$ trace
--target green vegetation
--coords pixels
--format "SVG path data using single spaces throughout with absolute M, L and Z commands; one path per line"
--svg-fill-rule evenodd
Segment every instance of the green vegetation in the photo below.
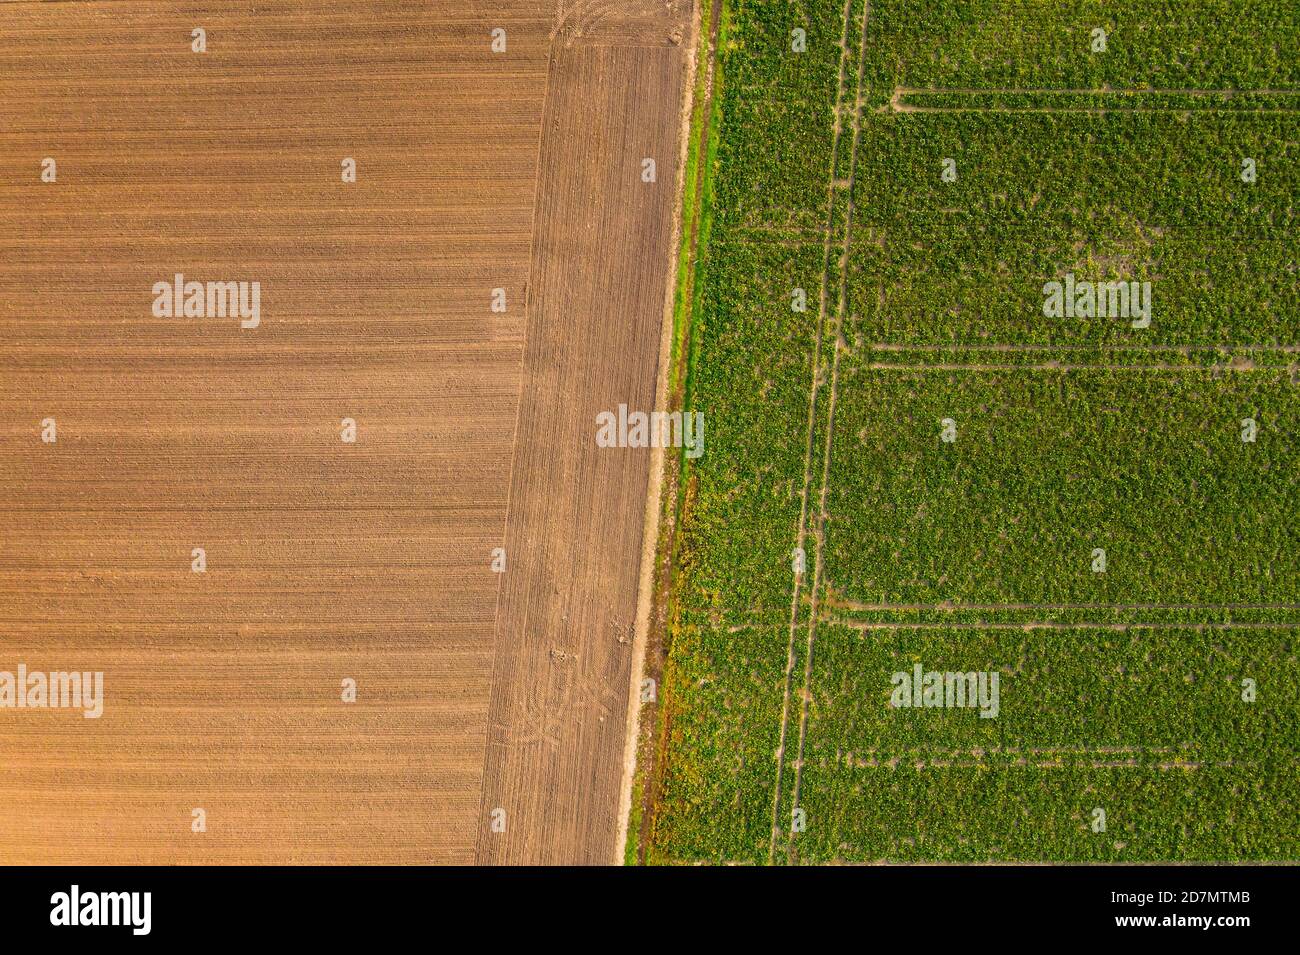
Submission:
M 847 357 L 842 371 L 828 500 L 827 585 L 847 600 L 872 603 L 1057 604 L 1300 604 L 1300 483 L 1292 479 L 1300 449 L 1293 428 L 1300 419 L 1300 394 L 1284 372 L 1147 371 L 1132 369 L 1073 372 L 1028 369 L 970 372 L 868 370 Z M 1242 442 L 1243 418 L 1256 421 L 1256 441 Z M 1092 570 L 1093 548 L 1106 550 L 1105 573 Z M 954 421 L 955 441 L 941 442 L 942 419 Z
M 1300 173 L 1300 21 L 1293 4 L 1263 0 L 1076 2 L 967 0 L 930 6 L 897 0 L 728 0 L 706 171 L 707 218 L 691 292 L 678 303 L 691 345 L 687 406 L 707 414 L 706 453 L 683 472 L 655 800 L 644 850 L 648 862 L 1299 860 L 1300 626 L 1300 384 L 1300 243 L 1295 202 Z M 893 707 L 893 677 L 914 668 L 999 676 L 998 716 L 954 706 Z M 1070 282 L 1150 282 L 1150 324 L 1127 315 L 1048 316 L 1045 285 Z
M 761 863 L 767 859 L 775 781 L 773 754 L 777 749 L 782 713 L 782 680 L 787 638 L 783 627 L 749 627 L 726 631 L 682 626 L 673 634 L 673 665 L 665 676 L 664 697 L 673 701 L 690 701 L 670 708 L 672 740 L 670 790 L 657 809 L 654 839 L 647 862 L 707 859 L 714 861 Z
M 1100 0 L 959 0 L 941 4 L 920 4 L 907 0 L 873 0 L 866 53 L 875 92 L 893 87 L 1076 90 L 1121 89 L 1300 90 L 1300 38 L 1295 7 L 1289 0 Z M 1092 53 L 1092 31 L 1099 28 L 1107 32 L 1105 54 Z
M 1294 751 L 1296 693 L 1300 686 L 1295 630 L 1081 629 L 996 629 L 857 630 L 829 625 L 818 628 L 801 803 L 812 823 L 796 842 L 800 859 L 917 860 L 1059 859 L 1102 860 L 1293 858 L 1296 850 L 1294 807 L 1300 794 Z M 958 671 L 1000 671 L 1000 711 L 996 719 L 981 719 L 977 710 L 889 708 L 890 675 L 918 664 Z M 1242 679 L 1259 676 L 1271 689 L 1250 706 L 1240 701 Z M 1106 832 L 1091 830 L 1092 809 L 1106 810 Z

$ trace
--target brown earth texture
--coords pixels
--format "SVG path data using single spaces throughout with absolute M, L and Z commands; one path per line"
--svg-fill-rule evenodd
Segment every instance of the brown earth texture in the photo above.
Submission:
M 680 174 L 682 100 L 694 26 L 686 0 L 461 0 L 457 3 L 107 1 L 59 3 L 0 2 L 0 766 L 0 864 L 287 863 L 605 863 L 614 861 L 651 454 L 596 446 L 598 412 L 654 406 Z M 15 690 L 6 705 L 3 674 L 102 673 L 102 714 Z

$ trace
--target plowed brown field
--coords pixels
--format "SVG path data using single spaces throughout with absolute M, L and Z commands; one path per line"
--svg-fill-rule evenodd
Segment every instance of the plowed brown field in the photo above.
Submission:
M 559 5 L 543 0 L 425 2 L 0 2 L 0 671 L 103 671 L 105 712 L 0 707 L 0 863 L 612 862 L 649 453 L 595 448 L 595 412 L 652 403 L 669 266 L 689 4 L 671 1 Z M 154 317 L 152 286 L 179 273 L 189 280 L 260 282 L 260 325 L 243 329 L 238 318 Z M 640 182 L 642 157 L 657 158 L 657 183 Z M 505 544 L 507 573 L 492 572 L 492 550 Z M 207 52 L 191 52 L 193 28 L 206 29 Z M 491 30 L 506 29 L 507 50 L 493 53 Z M 44 158 L 57 160 L 57 180 L 41 181 Z M 488 825 L 496 807 L 507 810 L 504 833 Z M 356 421 L 355 443 L 340 440 L 344 418 Z M 192 571 L 193 548 L 205 549 L 206 572 Z M 340 177 L 345 158 L 356 160 L 356 183 Z M 356 680 L 356 702 L 343 701 L 343 681 Z M 505 289 L 506 312 L 491 309 L 496 288 Z M 52 417 L 58 441 L 41 440 Z

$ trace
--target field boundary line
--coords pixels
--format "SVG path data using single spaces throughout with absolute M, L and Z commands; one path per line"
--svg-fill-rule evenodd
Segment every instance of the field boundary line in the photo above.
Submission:
M 1002 212 L 985 210 L 975 211 L 968 207 L 952 207 L 937 209 L 930 206 L 903 206 L 892 212 L 880 212 L 865 224 L 872 227 L 905 229 L 915 226 L 914 220 L 919 214 L 936 215 L 934 219 L 917 227 L 937 231 L 940 226 L 950 231 L 954 223 L 962 226 L 995 227 L 1004 232 L 1015 230 L 1060 231 L 1067 227 L 1050 213 Z M 1289 233 L 1295 230 L 1290 211 L 1284 223 L 1259 223 L 1245 219 L 1234 221 L 1200 221 L 1192 219 L 1167 220 L 1161 224 L 1176 241 L 1195 238 L 1207 233 L 1226 247 L 1235 243 L 1254 246 L 1264 243 L 1291 244 L 1294 240 Z
M 1117 769 L 1143 771 L 1170 772 L 1177 770 L 1194 773 L 1207 767 L 1225 769 L 1255 768 L 1256 763 L 1244 763 L 1233 759 L 1184 761 L 1144 762 L 1132 757 L 1114 760 L 1073 758 L 1036 760 L 1023 758 L 1014 761 L 937 759 L 932 757 L 916 757 L 908 760 L 903 759 L 851 764 L 846 767 L 851 770 L 894 770 L 903 767 L 921 772 L 934 769 L 1012 771 L 1028 769 L 1051 770 Z
M 921 365 L 909 363 L 869 362 L 857 366 L 863 370 L 882 371 L 926 371 L 939 372 L 972 371 L 977 372 L 1011 370 L 1034 371 L 1066 371 L 1193 372 L 1205 373 L 1258 372 L 1287 373 L 1291 366 L 1266 365 L 1248 366 L 1227 364 L 1219 365 L 1130 364 L 1104 363 L 1089 364 L 1056 362 L 1030 363 L 962 363 L 950 362 Z
M 931 351 L 982 351 L 998 353 L 1042 352 L 1053 351 L 1115 351 L 1170 352 L 1182 354 L 1199 351 L 1244 351 L 1300 353 L 1300 344 L 1277 345 L 1221 344 L 1129 344 L 1125 343 L 1107 344 L 972 344 L 950 343 L 918 344 L 896 343 L 870 343 L 857 347 L 884 352 Z
M 1038 603 L 1016 602 L 989 604 L 961 604 L 948 602 L 932 603 L 871 603 L 831 598 L 826 602 L 834 610 L 846 610 L 858 612 L 935 611 L 961 612 L 966 611 L 1068 610 L 1099 609 L 1120 611 L 1125 610 L 1300 610 L 1300 603 L 1242 603 L 1212 604 L 1190 603 L 1132 603 L 1126 604 L 1102 602 L 1066 603 Z
M 1276 88 L 1254 89 L 1219 88 L 1124 88 L 1104 86 L 1096 89 L 1073 87 L 1060 88 L 1034 87 L 895 87 L 895 96 L 930 93 L 943 94 L 979 95 L 983 94 L 998 95 L 1175 95 L 1232 97 L 1242 95 L 1267 95 L 1300 96 L 1300 89 L 1280 89 Z
M 939 622 L 929 621 L 897 622 L 867 621 L 824 614 L 821 622 L 852 629 L 867 631 L 874 630 L 1085 630 L 1093 629 L 1121 632 L 1133 629 L 1153 629 L 1208 630 L 1231 629 L 1280 630 L 1300 628 L 1300 621 L 1270 622 L 1241 621 L 1237 622 L 1190 622 L 1184 621 L 1150 622 L 1141 621 L 1115 622 L 1035 621 L 992 621 L 980 622 L 958 621 Z
M 1259 108 L 1239 109 L 1174 107 L 1070 108 L 1028 107 L 1011 108 L 973 107 L 909 107 L 894 111 L 897 115 L 918 114 L 959 114 L 974 113 L 997 114 L 1071 114 L 1094 115 L 1158 113 L 1221 113 L 1260 116 L 1270 115 L 1285 116 L 1300 113 L 1300 108 Z
M 687 316 L 683 321 L 688 339 L 693 322 L 694 290 L 707 171 L 706 154 L 716 81 L 715 60 L 724 0 L 697 0 L 692 5 L 679 127 L 680 147 L 672 232 L 669 244 L 670 277 L 666 287 L 655 395 L 655 408 L 678 410 L 674 393 L 679 374 L 683 377 L 690 348 L 687 342 L 678 354 L 677 306 L 679 290 L 685 288 Z M 667 512 L 679 499 L 680 464 L 663 448 L 653 448 L 648 484 L 628 697 L 623 761 L 613 865 L 644 860 L 644 825 L 653 819 L 645 795 L 637 806 L 638 783 L 649 788 L 662 756 L 654 751 L 654 733 L 661 720 L 659 709 L 652 710 L 643 730 L 642 682 L 646 679 L 648 656 L 654 685 L 663 683 L 663 666 L 657 666 L 650 652 L 656 609 L 660 609 L 661 555 L 671 565 L 675 543 L 676 516 Z M 699 108 L 698 160 L 693 168 L 691 160 Z M 692 188 L 687 179 L 693 173 L 695 182 Z
M 546 78 L 540 108 L 535 161 L 534 192 L 531 214 L 531 237 L 526 278 L 522 332 L 519 345 L 518 378 L 515 419 L 510 460 L 507 472 L 506 504 L 501 528 L 500 545 L 504 550 L 507 544 L 514 482 L 513 478 L 517 455 L 524 406 L 523 399 L 527 376 L 527 337 L 531 308 L 538 240 L 537 221 L 540 199 L 540 185 L 543 172 L 542 158 L 546 129 L 546 110 L 550 95 L 552 66 L 554 57 L 554 35 L 548 41 Z M 489 818 L 492 800 L 487 778 L 492 742 L 491 709 L 491 689 L 484 722 L 482 756 L 479 781 L 480 797 L 473 859 L 483 859 L 485 832 L 484 822 Z M 505 574 L 497 574 L 497 585 L 491 626 L 493 637 L 490 673 L 491 688 L 497 685 L 500 660 L 502 599 Z
M 839 366 L 843 326 L 848 314 L 848 275 L 854 216 L 854 189 L 856 178 L 856 159 L 861 140 L 865 54 L 872 0 L 864 0 L 860 31 L 848 172 L 843 186 L 846 196 L 846 213 L 839 265 L 839 283 L 836 312 L 831 343 L 833 350 L 825 442 L 822 458 L 822 473 L 815 533 L 815 548 L 803 683 L 800 696 L 800 720 L 792 793 L 792 809 L 798 809 L 813 670 L 813 659 L 824 558 L 825 527 L 833 441 Z M 794 830 L 787 845 L 787 860 L 794 861 Z
M 961 625 L 982 626 L 1004 625 L 1014 627 L 1038 624 L 1053 624 L 1065 622 L 1036 619 L 1000 619 L 983 623 L 966 620 L 946 621 L 942 619 L 910 620 L 878 620 L 848 615 L 855 613 L 961 613 L 965 612 L 994 613 L 1001 611 L 1106 610 L 1117 612 L 1129 610 L 1191 610 L 1228 613 L 1250 611 L 1294 611 L 1300 614 L 1300 605 L 1193 605 L 1189 606 L 1135 605 L 1028 605 L 1021 607 L 1011 605 L 953 606 L 931 605 L 902 607 L 885 609 L 869 608 L 860 611 L 840 605 L 819 612 L 819 623 L 853 626 L 875 623 L 902 628 L 923 626 L 943 628 Z M 756 630 L 772 631 L 785 628 L 786 623 L 774 616 L 770 619 L 724 620 L 707 623 L 686 624 L 686 628 L 698 632 L 737 633 Z M 1203 624 L 1188 621 L 1170 622 L 1152 621 L 1127 625 L 1157 627 L 1195 627 Z M 1239 625 L 1247 622 L 1280 627 L 1300 626 L 1298 622 L 1238 621 Z M 1112 619 L 1095 626 L 1112 626 L 1123 622 Z M 19 619 L 10 623 L 22 623 Z
M 800 513 L 795 547 L 802 552 L 806 544 L 808 500 L 812 478 L 812 463 L 815 435 L 817 396 L 820 385 L 822 340 L 825 330 L 830 262 L 831 236 L 834 223 L 837 160 L 843 128 L 841 114 L 849 50 L 850 25 L 853 0 L 845 0 L 834 114 L 834 124 L 828 172 L 826 213 L 823 243 L 823 265 L 819 293 L 817 330 L 812 358 L 808 417 Z M 795 655 L 801 587 L 805 571 L 793 571 L 793 588 L 790 611 L 788 642 L 779 739 L 775 757 L 776 765 L 768 859 L 770 865 L 775 858 L 778 823 Z
M 859 751 L 849 751 L 845 755 L 850 757 L 858 753 L 875 756 L 938 755 L 981 757 L 987 755 L 1045 755 L 1055 753 L 1119 755 L 1129 753 L 1164 755 L 1186 751 L 1174 745 L 1123 744 L 1034 745 L 1002 745 L 986 747 L 968 747 L 934 746 L 928 745 L 914 746 L 899 750 L 891 750 L 876 746 L 866 748 Z

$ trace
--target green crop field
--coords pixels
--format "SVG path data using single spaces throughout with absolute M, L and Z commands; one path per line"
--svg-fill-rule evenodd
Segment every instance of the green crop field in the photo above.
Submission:
M 687 406 L 707 415 L 707 449 L 678 474 L 662 692 L 637 858 L 652 863 L 1300 860 L 1300 218 L 1300 6 L 1280 0 L 947 0 L 723 0 L 706 137 L 693 148 L 705 174 L 687 204 L 703 223 L 693 271 L 679 303 Z

